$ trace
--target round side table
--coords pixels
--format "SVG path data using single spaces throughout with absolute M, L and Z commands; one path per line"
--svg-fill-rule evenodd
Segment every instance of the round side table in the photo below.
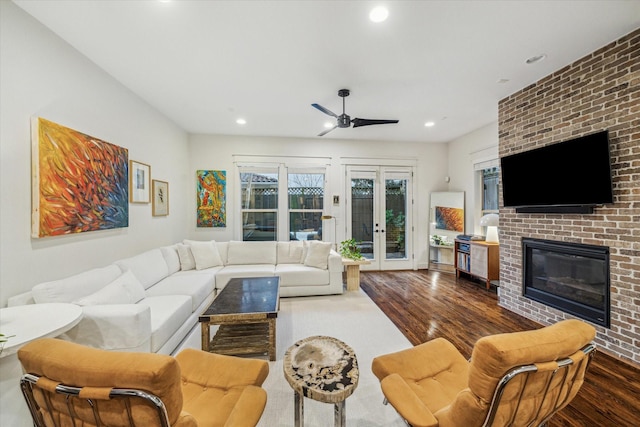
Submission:
M 19 382 L 22 374 L 22 368 L 16 354 L 19 348 L 28 343 L 37 339 L 47 337 L 55 337 L 67 331 L 79 323 L 82 317 L 82 310 L 80 306 L 64 303 L 42 303 L 0 308 L 0 331 L 7 336 L 12 336 L 5 344 L 0 356 L 0 407 L 2 411 L 0 415 L 0 426 L 25 427 L 34 425 L 26 403 L 21 391 Z
M 345 401 L 355 390 L 358 384 L 359 374 L 357 359 L 353 350 L 345 343 L 335 338 L 326 336 L 311 336 L 297 342 L 286 351 L 283 362 L 284 376 L 294 391 L 295 427 L 304 427 L 304 397 L 310 398 L 317 401 L 334 404 L 334 424 L 341 427 L 345 426 L 346 419 L 345 408 Z

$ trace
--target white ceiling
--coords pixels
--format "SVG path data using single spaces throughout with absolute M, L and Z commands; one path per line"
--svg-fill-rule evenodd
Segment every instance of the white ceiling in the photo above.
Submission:
M 323 123 L 335 120 L 310 106 L 315 102 L 339 114 L 343 111 L 337 89 L 350 88 L 351 96 L 346 99 L 346 111 L 352 118 L 399 119 L 400 123 L 348 129 L 336 129 L 323 138 L 396 141 L 447 142 L 497 119 L 497 101 L 640 27 L 640 1 L 314 1 L 227 1 L 85 0 L 55 1 L 13 0 L 20 6 L 132 91 L 190 133 L 277 136 L 310 138 L 324 130 Z M 371 7 L 386 3 L 390 18 L 376 25 L 367 19 Z M 534 65 L 524 64 L 527 58 L 544 53 L 548 58 Z M 248 122 L 242 127 L 235 122 L 240 116 Z M 423 125 L 428 120 L 437 123 L 429 129 Z

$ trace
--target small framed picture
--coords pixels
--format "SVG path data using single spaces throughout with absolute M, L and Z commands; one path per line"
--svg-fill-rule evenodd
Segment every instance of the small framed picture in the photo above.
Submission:
M 152 205 L 152 216 L 165 216 L 169 214 L 169 193 L 168 182 L 157 180 L 153 180 L 152 183 L 153 202 Z
M 150 179 L 151 175 L 150 170 L 150 165 L 132 160 L 130 160 L 129 169 L 129 195 L 131 203 L 148 203 L 151 201 L 150 196 L 151 192 L 150 185 Z

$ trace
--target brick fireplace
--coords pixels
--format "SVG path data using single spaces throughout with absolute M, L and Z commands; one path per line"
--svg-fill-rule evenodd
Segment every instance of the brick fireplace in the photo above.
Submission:
M 524 296 L 522 238 L 553 240 L 573 244 L 604 246 L 609 249 L 610 327 L 595 324 L 597 331 L 596 342 L 600 350 L 640 366 L 640 28 L 624 37 L 582 58 L 499 102 L 499 153 L 501 157 L 563 141 L 601 130 L 609 129 L 614 193 L 614 203 L 595 208 L 593 214 L 535 214 L 517 213 L 511 208 L 500 207 L 500 249 L 501 277 L 499 292 L 499 305 L 545 325 L 574 316 L 551 306 Z M 540 165 L 540 173 L 544 173 L 544 165 Z

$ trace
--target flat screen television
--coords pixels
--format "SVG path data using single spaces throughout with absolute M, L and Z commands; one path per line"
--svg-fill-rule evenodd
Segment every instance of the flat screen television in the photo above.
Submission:
M 505 207 L 515 207 L 517 212 L 566 212 L 587 213 L 592 211 L 594 206 L 613 202 L 613 194 L 608 131 L 605 130 L 555 144 L 507 156 L 501 158 L 501 165 L 503 200 Z

